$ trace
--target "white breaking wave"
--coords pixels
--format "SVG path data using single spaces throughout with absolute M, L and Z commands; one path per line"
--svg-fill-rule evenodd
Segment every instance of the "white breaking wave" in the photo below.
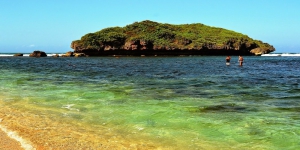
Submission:
M 70 110 L 74 110 L 79 112 L 81 110 L 74 108 L 70 108 L 72 107 L 76 104 L 67 104 L 69 105 L 65 105 L 60 108 L 64 108 Z
M 0 57 L 6 57 L 13 56 L 13 54 L 0 54 Z
M 263 54 L 260 56 L 300 56 L 300 53 L 278 53 L 276 54 Z
M 300 54 L 294 54 L 285 53 L 281 54 L 281 56 L 300 56 Z
M 15 55 L 13 54 L 6 54 L 2 53 L 1 55 L 0 53 L 0 57 L 11 57 Z M 54 55 L 58 54 L 60 56 L 65 55 L 62 53 L 51 53 L 47 54 L 48 57 L 52 57 Z M 30 54 L 26 53 L 22 55 L 25 57 L 29 57 L 29 55 Z
M 11 138 L 17 141 L 22 145 L 20 146 L 26 150 L 37 150 L 30 144 L 31 143 L 27 141 L 18 135 L 16 132 L 8 130 L 8 129 L 1 125 L 0 124 L 0 129 L 4 132 Z M 0 117 L 0 122 L 1 124 L 2 120 Z

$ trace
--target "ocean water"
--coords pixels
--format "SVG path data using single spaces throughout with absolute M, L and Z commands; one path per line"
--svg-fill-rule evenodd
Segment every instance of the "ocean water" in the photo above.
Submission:
M 46 146 L 50 142 L 63 142 L 58 133 L 69 132 L 70 136 L 77 134 L 84 138 L 81 142 L 100 139 L 106 141 L 108 145 L 123 145 L 123 148 L 132 149 L 136 147 L 147 149 L 275 149 L 300 149 L 300 57 L 244 57 L 244 66 L 238 66 L 238 58 L 233 55 L 230 66 L 225 66 L 225 57 L 217 56 L 194 56 L 192 57 L 118 57 L 58 58 L 0 57 L 0 99 L 2 107 L 11 110 L 22 110 L 18 112 L 1 115 L 8 129 L 15 130 L 26 139 L 36 145 Z M 18 122 L 18 118 L 26 118 L 26 116 L 33 116 L 28 121 L 31 125 L 25 125 L 24 121 Z M 47 137 L 40 143 L 33 141 L 40 136 Z M 44 121 L 38 121 L 34 119 L 43 117 Z M 46 130 L 48 132 L 42 133 L 41 125 Z M 28 134 L 25 130 L 35 131 Z M 58 122 L 56 126 L 53 126 L 53 122 Z M 63 145 L 68 146 L 68 140 Z M 45 133 L 51 132 L 51 136 Z

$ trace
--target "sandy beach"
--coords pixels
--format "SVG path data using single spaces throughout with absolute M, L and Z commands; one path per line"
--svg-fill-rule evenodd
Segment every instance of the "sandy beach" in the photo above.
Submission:
M 53 116 L 48 116 L 39 115 L 21 110 L 5 106 L 2 106 L 0 113 L 0 120 L 1 118 L 0 126 L 2 130 L 0 130 L 0 135 L 1 139 L 0 144 L 0 149 L 6 150 L 7 149 L 19 150 L 23 149 L 30 150 L 34 149 L 39 150 L 56 149 L 54 150 L 67 149 L 169 149 L 170 147 L 163 146 L 150 140 L 148 141 L 136 139 L 130 139 L 119 135 L 109 131 L 109 129 L 102 128 L 98 131 L 94 131 L 88 128 L 84 125 L 74 124 L 70 121 L 64 120 L 58 120 Z M 17 140 L 10 138 L 7 134 L 12 134 Z
M 0 101 L 1 110 L 0 111 L 0 120 L 1 118 L 0 127 L 1 127 L 0 134 L 1 141 L 0 142 L 0 150 L 19 150 L 23 149 L 28 150 L 63 150 L 84 149 L 99 150 L 97 149 L 106 150 L 116 149 L 133 150 L 158 150 L 181 149 L 185 149 L 186 144 L 174 143 L 164 142 L 157 139 L 151 139 L 139 138 L 138 133 L 136 138 L 132 138 L 132 136 L 124 136 L 124 133 L 117 133 L 123 131 L 110 131 L 110 128 L 100 127 L 96 130 L 93 128 L 89 128 L 83 124 L 75 124 L 69 120 L 62 120 L 58 119 L 54 116 L 48 115 L 38 115 L 28 110 L 20 109 L 5 105 L 1 105 Z M 212 150 L 216 148 L 209 146 L 212 144 L 203 142 L 203 146 L 198 148 Z M 10 138 L 7 134 L 12 134 L 17 140 Z M 44 112 L 49 114 L 49 109 Z M 3 133 L 3 127 L 5 131 Z

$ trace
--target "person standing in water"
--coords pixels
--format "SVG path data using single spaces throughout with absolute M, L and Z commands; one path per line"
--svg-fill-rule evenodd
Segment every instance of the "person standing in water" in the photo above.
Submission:
M 230 65 L 230 61 L 231 57 L 229 56 L 227 56 L 226 59 L 226 65 Z
M 239 65 L 242 66 L 243 66 L 243 60 L 244 60 L 242 56 L 239 56 Z

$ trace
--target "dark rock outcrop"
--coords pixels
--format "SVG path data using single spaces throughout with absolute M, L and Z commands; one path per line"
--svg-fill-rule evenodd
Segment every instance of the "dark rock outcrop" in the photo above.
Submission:
M 85 57 L 87 56 L 83 53 L 74 53 L 74 57 Z
M 29 57 L 47 57 L 47 54 L 45 52 L 41 51 L 32 51 L 34 52 L 30 54 Z
M 17 53 L 12 56 L 23 56 L 23 54 L 19 53 Z
M 74 52 L 68 51 L 70 52 L 65 52 L 67 53 L 61 56 L 63 57 L 74 57 Z

